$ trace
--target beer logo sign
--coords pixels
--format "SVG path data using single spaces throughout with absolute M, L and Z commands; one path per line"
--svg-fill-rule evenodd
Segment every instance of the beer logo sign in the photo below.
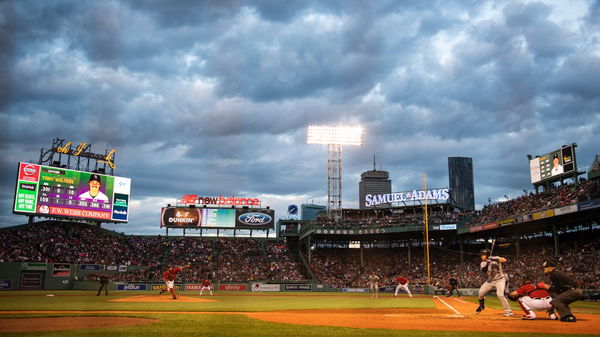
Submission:
M 269 224 L 272 220 L 272 217 L 266 214 L 262 213 L 254 212 L 250 212 L 252 213 L 245 213 L 239 216 L 238 219 L 239 222 L 245 225 L 265 225 Z

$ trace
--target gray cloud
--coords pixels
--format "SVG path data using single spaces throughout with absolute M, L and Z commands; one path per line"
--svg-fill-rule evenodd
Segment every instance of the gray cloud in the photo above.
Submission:
M 96 151 L 117 148 L 117 175 L 133 178 L 132 199 L 149 203 L 148 209 L 136 208 L 129 225 L 110 227 L 125 232 L 158 232 L 157 221 L 160 203 L 188 193 L 266 195 L 279 207 L 296 198 L 326 200 L 327 164 L 326 146 L 306 145 L 306 127 L 311 124 L 362 124 L 366 131 L 364 147 L 344 150 L 344 205 L 357 204 L 359 173 L 372 168 L 373 155 L 391 175 L 395 191 L 419 188 L 426 173 L 429 186 L 447 186 L 447 156 L 468 156 L 474 159 L 477 203 L 481 205 L 506 195 L 515 196 L 530 188 L 526 154 L 542 154 L 576 141 L 579 166 L 588 165 L 597 151 L 597 135 L 600 128 L 600 59 L 598 55 L 598 1 L 577 3 L 585 12 L 573 15 L 551 2 L 519 3 L 505 0 L 491 5 L 477 1 L 450 1 L 436 2 L 388 1 L 369 3 L 362 1 L 238 1 L 211 2 L 117 1 L 2 2 L 0 8 L 0 122 L 4 127 L 0 137 L 0 181 L 5 188 L 0 191 L 0 225 L 9 226 L 26 220 L 11 213 L 16 162 L 37 160 L 41 146 L 47 148 L 54 137 L 93 144 Z

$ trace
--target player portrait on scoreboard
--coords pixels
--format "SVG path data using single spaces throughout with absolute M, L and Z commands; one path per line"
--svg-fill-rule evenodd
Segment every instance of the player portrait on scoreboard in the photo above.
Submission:
M 101 201 L 105 202 L 109 201 L 108 197 L 101 191 L 102 184 L 101 177 L 97 174 L 92 174 L 89 179 L 88 183 L 89 187 L 88 191 L 79 195 L 79 198 L 83 200 Z
M 551 171 L 551 175 L 553 176 L 564 173 L 563 172 L 563 166 L 561 165 L 559 157 L 557 153 L 556 152 L 553 156 L 553 160 L 552 161 L 553 165 Z

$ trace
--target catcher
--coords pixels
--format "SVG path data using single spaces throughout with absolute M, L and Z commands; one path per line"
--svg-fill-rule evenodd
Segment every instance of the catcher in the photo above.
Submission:
M 507 296 L 510 300 L 517 301 L 525 314 L 522 318 L 524 320 L 535 320 L 537 316 L 536 315 L 535 310 L 540 311 L 545 310 L 551 320 L 556 320 L 558 319 L 551 304 L 552 299 L 548 290 L 550 286 L 541 282 L 534 282 L 535 276 L 530 272 L 526 272 L 523 276 L 523 285 L 516 290 L 512 292 Z

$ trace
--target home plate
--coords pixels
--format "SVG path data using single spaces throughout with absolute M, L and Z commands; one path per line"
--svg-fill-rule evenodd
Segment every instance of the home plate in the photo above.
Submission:
M 170 303 L 199 303 L 214 302 L 217 300 L 211 300 L 202 298 L 198 298 L 185 296 L 178 296 L 177 299 L 173 299 L 171 296 L 161 295 L 139 295 L 123 298 L 109 300 L 116 302 L 147 302 Z

